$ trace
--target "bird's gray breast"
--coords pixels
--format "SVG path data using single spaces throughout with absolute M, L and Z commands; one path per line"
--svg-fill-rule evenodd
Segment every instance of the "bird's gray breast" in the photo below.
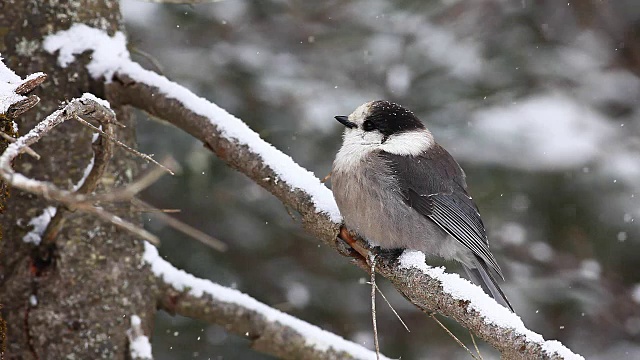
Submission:
M 332 189 L 338 206 L 345 221 L 345 225 L 351 230 L 355 231 L 372 243 L 383 248 L 405 248 L 417 250 L 447 258 L 451 256 L 450 252 L 457 252 L 458 247 L 444 231 L 429 219 L 411 208 L 405 202 L 397 179 L 387 161 L 374 151 L 362 159 L 359 164 L 353 166 L 347 171 L 340 170 L 331 174 Z

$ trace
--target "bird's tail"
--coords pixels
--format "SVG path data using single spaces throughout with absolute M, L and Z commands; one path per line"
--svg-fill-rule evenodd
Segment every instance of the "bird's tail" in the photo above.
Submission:
M 490 272 L 485 262 L 481 259 L 477 259 L 475 265 L 477 266 L 473 268 L 463 265 L 463 266 L 470 280 L 481 287 L 486 293 L 490 295 L 500 304 L 508 308 L 513 312 L 515 312 L 512 307 L 507 298 L 497 283 L 494 276 Z

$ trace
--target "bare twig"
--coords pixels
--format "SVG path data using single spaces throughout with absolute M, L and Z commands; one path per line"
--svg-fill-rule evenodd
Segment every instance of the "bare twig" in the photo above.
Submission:
M 161 208 L 163 209 L 157 208 L 149 208 L 147 209 L 134 209 L 137 211 L 141 213 L 152 213 L 150 214 L 159 213 L 163 213 L 167 214 L 172 213 L 179 213 L 182 211 L 179 209 L 175 209 Z M 138 199 L 134 198 L 133 201 L 134 201 Z
M 34 95 L 25 96 L 42 83 L 48 77 L 42 73 L 38 73 L 30 76 L 23 80 L 13 91 L 15 94 L 20 95 L 19 99 L 8 106 L 5 115 L 10 119 L 14 119 L 34 107 L 40 100 L 38 96 Z
M 208 3 L 212 3 L 224 1 L 226 0 L 142 0 L 145 1 L 154 3 L 171 4 L 181 4 L 192 5 Z
M 382 297 L 385 301 L 394 314 L 401 323 L 403 326 L 407 331 L 408 332 L 410 332 L 410 330 L 406 324 L 399 315 L 390 303 L 384 294 L 381 290 L 377 285 L 378 284 L 374 284 L 378 292 Z
M 476 342 L 475 337 L 471 331 L 469 333 L 471 337 L 472 341 L 473 344 L 477 354 L 480 360 L 484 360 L 483 359 L 482 355 L 478 347 Z
M 441 328 L 445 330 L 445 332 L 457 342 L 459 346 L 460 346 L 464 349 L 470 354 L 473 359 L 479 360 L 470 350 L 465 344 L 461 341 L 438 319 L 437 318 L 434 313 L 429 313 L 429 315 Z
M 378 333 L 377 328 L 376 305 L 375 297 L 377 284 L 376 286 L 375 278 L 376 270 L 375 271 L 376 258 L 375 254 L 369 255 L 370 270 L 371 292 L 371 311 L 373 327 L 374 339 L 374 344 L 376 355 L 376 359 L 380 360 L 380 351 Z
M 55 112 L 39 123 L 36 127 L 7 147 L 0 157 L 0 176 L 11 186 L 43 197 L 68 206 L 75 206 L 80 208 L 84 211 L 95 215 L 103 219 L 108 220 L 117 226 L 132 232 L 141 237 L 157 245 L 159 242 L 156 236 L 102 209 L 91 206 L 80 206 L 82 195 L 77 195 L 67 190 L 60 189 L 51 183 L 28 178 L 21 174 L 14 171 L 11 165 L 12 160 L 21 153 L 25 151 L 26 147 L 31 145 L 37 141 L 56 126 L 80 114 L 98 119 L 99 117 L 111 118 L 115 116 L 111 110 L 88 98 L 82 98 L 73 100 L 62 109 Z
M 121 142 L 113 136 L 108 134 L 99 128 L 95 126 L 76 114 L 74 114 L 74 118 L 82 124 L 88 127 L 102 135 L 107 137 L 107 138 L 126 150 L 127 151 L 135 155 L 148 161 L 153 163 L 166 171 L 172 175 L 174 175 L 174 172 L 158 162 L 149 155 L 140 152 L 136 150 Z
M 124 187 L 110 191 L 110 192 L 94 195 L 86 198 L 83 202 L 90 202 L 103 201 L 108 202 L 129 201 L 133 199 L 133 197 L 156 182 L 159 178 L 166 174 L 166 170 L 156 167 L 138 179 Z M 179 168 L 177 163 L 172 157 L 163 160 L 163 167 L 173 167 L 174 169 Z
M 167 215 L 163 212 L 154 212 L 154 215 L 167 224 L 176 230 L 181 232 L 186 235 L 197 240 L 206 245 L 216 250 L 223 252 L 227 250 L 227 244 L 195 228 L 172 217 Z M 135 198 L 131 200 L 135 206 L 149 210 L 157 210 L 155 207 L 139 199 Z
M 133 46 L 132 45 L 131 50 L 134 52 L 138 54 L 144 58 L 152 64 L 155 69 L 156 72 L 162 75 L 164 75 L 163 67 L 162 66 L 158 60 L 150 54 L 137 47 Z
M 38 160 L 40 159 L 40 155 L 38 154 L 28 146 L 25 146 L 25 153 L 26 153 Z M 11 143 L 15 142 L 17 140 L 4 132 L 0 131 L 0 136 L 7 141 Z

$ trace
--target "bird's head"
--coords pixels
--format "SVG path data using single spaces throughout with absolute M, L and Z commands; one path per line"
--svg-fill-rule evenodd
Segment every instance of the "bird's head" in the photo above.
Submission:
M 431 147 L 435 143 L 431 134 L 420 120 L 409 110 L 397 104 L 383 100 L 378 100 L 365 103 L 358 107 L 348 116 L 338 116 L 334 118 L 346 127 L 343 138 L 343 149 L 365 155 L 369 152 L 379 150 L 398 155 L 408 155 L 417 156 Z

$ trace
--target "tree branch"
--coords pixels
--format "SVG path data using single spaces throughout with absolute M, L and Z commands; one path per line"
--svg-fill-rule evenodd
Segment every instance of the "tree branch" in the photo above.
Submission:
M 145 70 L 129 59 L 124 36 L 116 34 L 113 39 L 97 30 L 77 25 L 68 30 L 51 36 L 45 41 L 45 48 L 50 52 L 60 51 L 59 63 L 63 66 L 70 61 L 69 56 L 95 49 L 89 69 L 102 68 L 92 74 L 95 78 L 103 77 L 114 81 L 106 88 L 109 101 L 122 105 L 133 105 L 184 130 L 201 141 L 229 165 L 248 176 L 273 194 L 286 205 L 296 209 L 301 215 L 305 229 L 342 254 L 363 259 L 338 239 L 340 217 L 331 193 L 310 173 L 260 138 L 241 121 L 215 105 L 197 96 L 186 89 L 153 72 Z M 453 274 L 446 274 L 442 270 L 428 267 L 424 262 L 424 255 L 416 261 L 414 253 L 406 252 L 405 263 L 378 262 L 377 271 L 392 281 L 398 291 L 422 310 L 435 311 L 452 318 L 500 351 L 504 358 L 582 359 L 557 341 L 546 341 L 539 335 L 527 329 L 518 316 L 500 306 L 479 288 Z M 110 53 L 101 56 L 101 49 L 110 49 Z M 116 60 L 112 55 L 115 48 L 120 56 Z M 363 261 L 358 261 L 359 266 L 367 266 Z
M 74 187 L 75 194 L 91 194 L 97 187 L 100 180 L 106 171 L 108 164 L 112 157 L 114 145 L 111 140 L 101 135 L 92 143 L 92 146 L 94 155 L 84 175 Z M 70 208 L 61 204 L 57 209 L 46 230 L 42 236 L 42 244 L 53 244 L 59 232 L 65 224 Z M 115 121 L 104 120 L 101 124 L 105 132 L 113 136 L 115 132 Z
M 147 243 L 145 247 L 144 259 L 150 266 L 157 279 L 160 292 L 157 306 L 168 312 L 202 320 L 220 325 L 230 332 L 248 338 L 252 343 L 252 347 L 258 351 L 285 359 L 309 359 L 313 360 L 338 359 L 375 359 L 375 353 L 365 348 L 266 305 L 239 291 L 221 286 L 207 280 L 197 278 L 175 267 L 159 256 L 156 248 Z M 388 359 L 382 355 L 381 359 Z
M 265 164 L 261 154 L 251 150 L 248 146 L 228 137 L 214 124 L 225 119 L 210 119 L 191 110 L 185 104 L 190 100 L 182 101 L 165 95 L 167 90 L 136 81 L 128 74 L 120 73 L 116 73 L 116 81 L 108 87 L 110 100 L 138 107 L 156 117 L 163 118 L 199 139 L 229 165 L 245 174 L 276 196 L 286 205 L 295 209 L 301 213 L 305 228 L 325 243 L 347 256 L 358 256 L 355 251 L 345 250 L 342 242 L 336 242 L 340 227 L 338 223 L 332 221 L 326 212 L 322 212 L 303 190 L 294 188 L 285 181 L 272 181 L 263 179 L 278 179 L 276 171 Z M 501 324 L 492 323 L 485 312 L 480 311 L 469 301 L 460 300 L 451 293 L 444 291 L 441 279 L 428 272 L 419 271 L 414 268 L 402 268 L 388 260 L 378 262 L 377 271 L 392 282 L 396 288 L 415 305 L 422 309 L 433 311 L 452 318 L 500 351 L 505 358 L 524 358 L 562 359 L 574 356 L 569 350 L 563 347 L 554 348 L 555 343 L 545 342 L 541 336 L 526 329 L 523 324 L 520 329 L 516 329 L 510 324 Z M 503 308 L 506 316 L 513 317 L 516 324 L 522 324 L 521 320 L 516 315 Z M 369 247 L 359 239 L 360 247 Z M 366 268 L 366 262 L 359 261 L 360 266 Z M 469 283 L 468 287 L 477 288 Z
M 154 116 L 164 118 L 202 141 L 223 160 L 236 169 L 247 175 L 281 200 L 286 205 L 292 207 L 301 213 L 305 228 L 331 247 L 338 249 L 340 253 L 353 256 L 352 252 L 344 250 L 336 240 L 340 225 L 332 221 L 327 214 L 320 211 L 303 190 L 294 188 L 284 181 L 267 181 L 263 179 L 277 179 L 276 171 L 265 165 L 261 154 L 251 151 L 247 145 L 226 137 L 213 122 L 224 119 L 211 120 L 190 110 L 183 102 L 164 95 L 166 90 L 135 81 L 127 74 L 118 73 L 116 77 L 117 81 L 109 86 L 111 100 L 141 108 Z M 378 272 L 393 282 L 397 289 L 418 307 L 439 313 L 454 319 L 463 326 L 471 330 L 498 350 L 507 358 L 517 358 L 522 357 L 560 359 L 567 356 L 557 351 L 547 352 L 546 344 L 539 335 L 531 337 L 532 332 L 521 332 L 508 325 L 502 326 L 489 322 L 483 313 L 475 309 L 469 301 L 462 301 L 443 290 L 441 280 L 426 273 L 410 268 L 403 269 L 392 263 L 381 261 L 377 268 Z

